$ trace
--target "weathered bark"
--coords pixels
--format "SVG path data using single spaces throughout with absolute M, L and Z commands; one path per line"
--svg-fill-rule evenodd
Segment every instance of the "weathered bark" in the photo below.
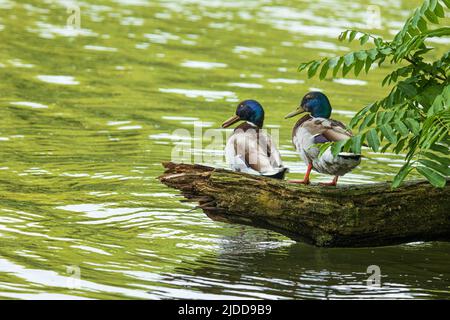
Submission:
M 274 230 L 286 235 L 295 240 L 299 240 L 319 246 L 340 247 L 382 246 L 414 241 L 432 241 L 437 240 L 450 241 L 450 186 L 438 190 L 425 181 L 406 182 L 402 187 L 392 190 L 389 183 L 384 183 L 357 185 L 341 185 L 336 188 L 330 187 L 294 185 L 287 182 L 198 165 L 178 164 L 168 162 L 163 164 L 166 169 L 165 173 L 159 177 L 160 181 L 170 187 L 181 190 L 182 194 L 191 201 L 197 201 L 205 213 L 213 219 L 262 227 Z

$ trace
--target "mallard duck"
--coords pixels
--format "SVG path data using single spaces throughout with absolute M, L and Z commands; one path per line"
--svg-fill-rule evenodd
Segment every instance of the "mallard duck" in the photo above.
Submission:
M 279 151 L 276 146 L 271 137 L 262 130 L 264 119 L 264 110 L 260 103 L 254 100 L 246 100 L 238 104 L 236 114 L 223 123 L 221 127 L 226 128 L 239 121 L 245 121 L 235 128 L 234 132 L 228 139 L 225 150 L 226 160 L 231 169 L 235 171 L 259 175 L 279 179 L 283 179 L 287 169 L 283 166 Z
M 310 184 L 310 180 L 309 176 L 312 169 L 320 173 L 334 175 L 334 179 L 329 183 L 322 183 L 322 185 L 336 186 L 339 176 L 343 176 L 361 163 L 361 155 L 352 153 L 341 152 L 337 156 L 333 156 L 329 148 L 319 158 L 319 148 L 312 145 L 328 142 L 346 140 L 352 137 L 351 131 L 347 129 L 343 123 L 330 118 L 332 110 L 329 100 L 326 95 L 320 92 L 310 92 L 303 97 L 299 107 L 294 111 L 285 116 L 285 118 L 290 118 L 305 112 L 310 113 L 298 120 L 293 129 L 292 134 L 292 141 L 300 155 L 308 166 L 307 171 L 303 180 L 290 181 L 294 183 Z

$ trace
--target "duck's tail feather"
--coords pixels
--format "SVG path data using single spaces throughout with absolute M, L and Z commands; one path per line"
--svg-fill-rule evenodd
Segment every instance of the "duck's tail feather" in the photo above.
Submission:
M 344 159 L 349 159 L 357 161 L 361 159 L 362 155 L 358 154 L 342 152 L 338 154 L 338 156 Z
M 262 176 L 271 178 L 283 180 L 285 176 L 285 175 L 288 171 L 288 168 L 284 167 L 285 168 L 279 168 L 281 169 L 277 172 L 273 173 L 274 172 L 266 173 L 262 174 Z

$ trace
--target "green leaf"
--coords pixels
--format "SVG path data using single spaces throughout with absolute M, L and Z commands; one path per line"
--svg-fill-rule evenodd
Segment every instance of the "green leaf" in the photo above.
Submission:
M 346 144 L 347 140 L 339 140 L 341 141 L 334 142 L 331 147 L 331 151 L 334 157 L 336 157 L 341 151 L 342 147 Z
M 400 135 L 407 136 L 409 133 L 409 131 L 407 127 L 400 119 L 396 119 L 394 122 L 395 124 L 395 128 L 402 134 Z
M 388 54 L 392 53 L 392 49 L 388 47 L 386 48 L 384 48 L 378 51 L 384 55 L 390 55 Z
M 311 63 L 312 62 L 307 62 L 309 63 L 304 63 L 300 64 L 298 68 L 298 72 L 301 72 L 308 67 Z
M 381 111 L 377 113 L 377 118 L 376 120 L 377 126 L 381 126 L 384 122 L 383 120 L 386 113 L 386 111 Z
M 432 150 L 438 152 L 439 152 L 446 155 L 450 154 L 450 149 L 448 147 L 438 144 L 433 144 L 431 147 Z
M 428 129 L 422 131 L 425 131 L 421 138 L 420 143 L 420 147 L 424 149 L 428 149 L 429 148 L 434 144 L 440 141 L 446 136 L 448 136 L 448 129 L 445 127 L 433 126 Z
M 336 77 L 337 74 L 344 61 L 344 58 L 342 57 L 340 57 L 338 61 L 336 66 L 334 67 L 333 72 L 333 77 Z
M 397 143 L 397 137 L 394 132 L 392 128 L 389 124 L 385 124 L 379 127 L 382 133 L 387 139 L 387 140 L 393 144 Z
M 319 153 L 318 157 L 321 157 L 326 150 L 332 145 L 332 142 L 327 142 L 320 144 Z
M 444 176 L 449 176 L 450 174 L 450 168 L 449 170 L 448 166 L 442 165 L 440 163 L 426 159 L 420 159 L 419 162 L 424 166 L 428 168 L 430 168 L 436 171 Z
M 314 76 L 316 73 L 318 69 L 321 64 L 321 62 L 320 61 L 317 61 L 313 62 L 311 66 L 309 68 L 308 73 L 308 77 L 310 78 L 314 77 Z
M 450 157 L 446 156 L 440 156 L 434 152 L 421 152 L 421 156 L 422 155 L 439 163 L 444 166 L 448 168 L 450 165 Z
M 398 82 L 398 87 L 407 97 L 411 98 L 417 95 L 417 91 L 414 85 L 404 82 L 400 82 L 399 84 Z
M 354 53 L 349 53 L 344 56 L 344 64 L 345 66 L 349 66 L 353 64 L 354 62 Z
M 445 13 L 444 9 L 440 3 L 437 3 L 436 6 L 435 10 L 434 8 L 434 13 L 435 13 L 437 17 L 442 18 L 446 17 L 445 16 Z
M 428 10 L 434 11 L 436 7 L 438 1 L 436 0 L 430 0 L 430 4 L 429 5 Z
M 343 32 L 339 35 L 338 40 L 343 41 L 345 40 L 349 31 L 350 30 L 347 30 Z
M 376 38 L 375 37 L 374 42 L 377 48 L 381 48 L 382 44 L 383 46 L 383 42 L 382 38 Z
M 392 185 L 391 187 L 394 189 L 398 187 L 402 183 L 405 178 L 410 172 L 412 169 L 412 168 L 409 162 L 402 166 L 402 167 L 393 180 Z
M 424 14 L 428 9 L 430 4 L 430 1 L 429 0 L 425 0 L 420 8 L 420 11 L 417 13 L 416 11 L 415 16 L 416 16 Z
M 359 128 L 359 131 L 361 131 L 372 124 L 375 118 L 375 113 L 367 114 L 363 121 Z
M 395 116 L 395 112 L 391 111 L 387 111 L 383 119 L 383 123 L 385 124 L 386 123 L 390 123 L 394 117 Z
M 439 91 L 440 87 L 433 86 L 425 89 L 423 92 L 427 94 L 421 94 L 427 98 L 425 103 L 429 105 L 430 101 L 432 101 L 432 106 L 428 109 L 427 116 L 429 117 L 437 114 L 443 110 L 447 108 L 448 105 L 450 105 L 450 84 L 443 89 Z M 424 103 L 422 100 L 421 103 Z
M 351 138 L 351 151 L 356 154 L 361 154 L 361 150 L 362 138 L 364 138 L 360 135 L 357 135 Z
M 361 61 L 365 61 L 368 55 L 366 51 L 364 50 L 362 50 L 357 52 L 356 51 L 355 56 L 356 58 Z
M 368 55 L 373 61 L 377 59 L 376 58 L 378 54 L 378 50 L 375 48 L 368 50 L 367 53 Z
M 380 153 L 385 153 L 387 150 L 388 149 L 392 146 L 392 143 L 389 142 L 387 143 L 382 147 L 384 148 L 381 148 Z
M 433 12 L 429 10 L 427 10 L 426 12 L 425 10 L 425 15 L 428 20 L 433 23 L 438 24 L 439 22 L 438 18 L 437 17 L 434 12 Z
M 365 70 L 366 74 L 367 74 L 370 69 L 372 65 L 373 61 L 369 55 L 366 60 Z
M 351 31 L 350 33 L 349 40 L 347 41 L 352 42 L 354 40 L 358 32 L 356 31 Z
M 428 30 L 427 25 L 427 23 L 425 19 L 421 18 L 421 20 L 420 18 L 417 24 L 417 26 L 422 33 L 426 32 Z
M 426 37 L 439 37 L 446 36 L 450 35 L 450 28 L 448 27 L 443 27 L 445 28 L 440 28 L 433 30 L 427 32 Z
M 331 69 L 337 66 L 339 62 L 340 58 L 338 57 L 332 57 L 334 58 L 330 58 L 328 61 L 329 68 L 331 68 Z
M 355 65 L 354 73 L 357 78 L 363 68 L 365 64 L 365 61 L 358 60 Z
M 370 38 L 368 34 L 364 34 L 360 39 L 360 44 L 363 45 L 368 42 L 369 38 Z
M 352 63 L 351 65 L 348 66 L 344 65 L 342 69 L 342 76 L 344 77 L 350 72 L 353 67 Z
M 372 149 L 373 151 L 378 152 L 380 144 L 380 141 L 378 137 L 377 132 L 376 130 L 372 128 L 367 132 L 366 137 L 367 141 L 369 145 Z
M 329 69 L 329 63 L 327 62 L 323 64 L 319 77 L 320 80 L 326 79 L 325 78 Z
M 405 121 L 405 123 L 410 130 L 416 135 L 418 135 L 420 132 L 420 124 L 416 120 L 411 118 L 407 118 Z
M 403 149 L 407 140 L 407 138 L 404 138 L 400 140 L 399 141 L 393 149 L 393 151 L 397 154 L 399 154 Z
M 392 72 L 391 74 L 389 74 L 383 79 L 382 84 L 383 87 L 388 83 L 392 82 L 390 81 L 392 76 Z
M 429 168 L 421 166 L 419 166 L 415 169 L 421 174 L 434 186 L 439 188 L 443 188 L 446 184 L 446 178 L 437 172 Z
M 450 0 L 442 0 L 445 4 L 447 7 L 448 8 L 450 9 Z
M 351 120 L 349 124 L 350 127 L 353 128 L 354 128 L 357 123 L 370 111 L 371 105 L 368 105 L 364 107 L 364 108 L 357 112 L 357 113 Z

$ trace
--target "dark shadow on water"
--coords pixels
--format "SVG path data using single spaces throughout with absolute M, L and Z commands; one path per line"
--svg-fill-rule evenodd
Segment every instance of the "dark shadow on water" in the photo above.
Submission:
M 438 242 L 405 244 L 398 246 L 371 248 L 320 248 L 288 240 L 270 231 L 236 225 L 237 231 L 235 235 L 222 238 L 220 248 L 216 254 L 207 254 L 192 262 L 181 263 L 182 267 L 177 268 L 180 274 L 187 274 L 191 283 L 202 282 L 202 287 L 195 285 L 190 289 L 212 294 L 233 296 L 237 298 L 338 299 L 354 298 L 369 299 L 409 299 L 413 298 L 434 299 L 450 299 L 450 244 Z M 367 273 L 368 266 L 379 266 L 381 274 L 381 287 L 369 286 L 366 281 L 372 273 Z

